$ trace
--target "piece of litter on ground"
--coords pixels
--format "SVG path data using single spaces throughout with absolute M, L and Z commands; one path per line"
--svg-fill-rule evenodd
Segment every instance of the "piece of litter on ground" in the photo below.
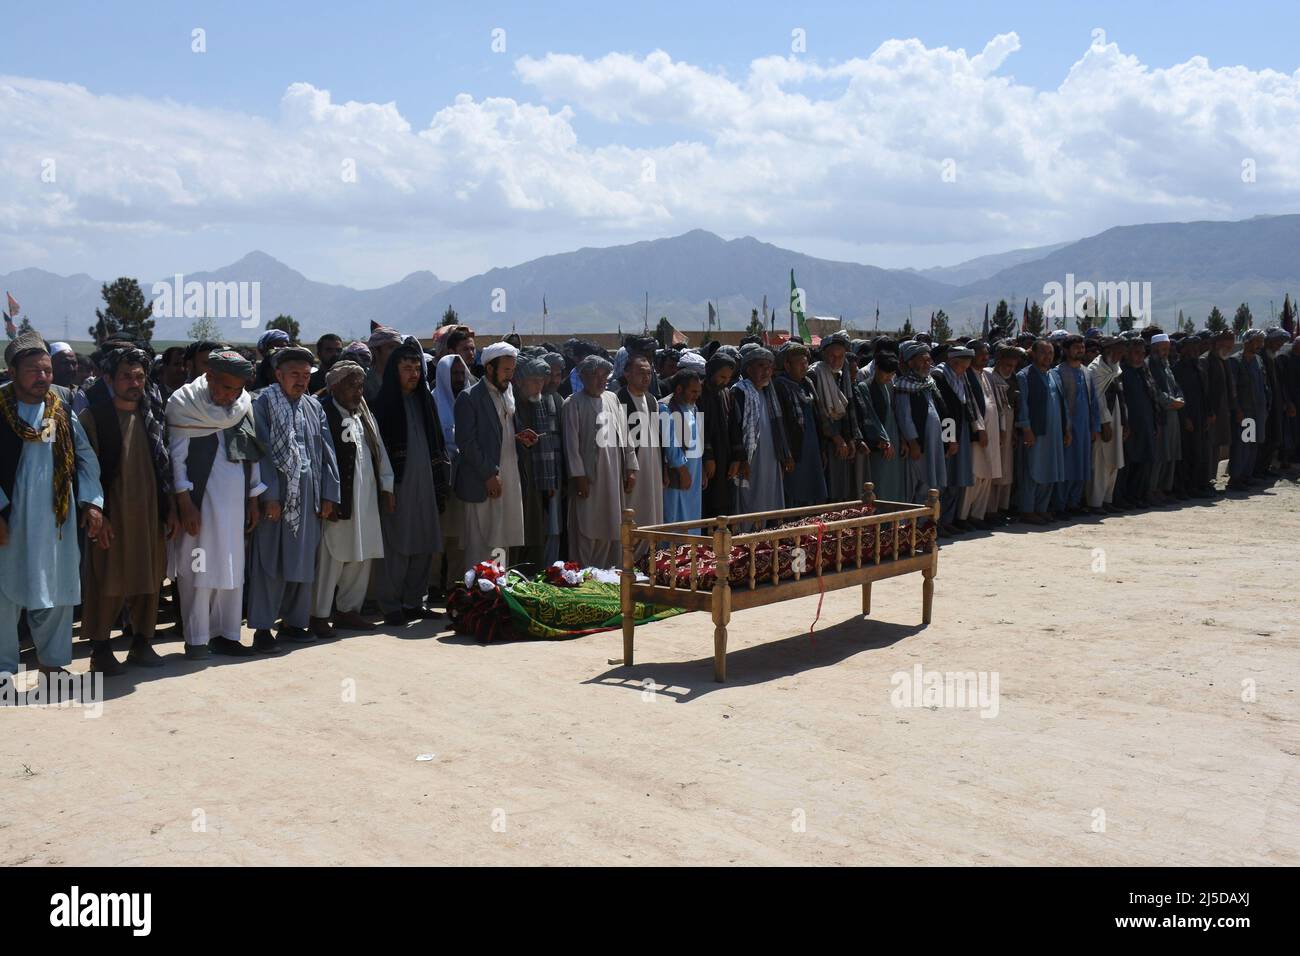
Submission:
M 436 754 L 432 753 L 417 754 L 416 761 L 431 761 L 436 758 Z

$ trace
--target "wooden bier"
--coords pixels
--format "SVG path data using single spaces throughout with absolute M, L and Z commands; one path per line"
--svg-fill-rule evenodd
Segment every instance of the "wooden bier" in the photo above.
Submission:
M 726 680 L 727 629 L 732 611 L 755 607 L 857 585 L 861 585 L 863 616 L 870 615 L 872 582 L 919 571 L 922 575 L 922 622 L 930 624 L 939 548 L 935 538 L 927 550 L 918 552 L 917 524 L 926 519 L 938 527 L 939 493 L 931 488 L 925 506 L 876 500 L 872 483 L 866 483 L 862 500 L 638 527 L 633 509 L 624 510 L 621 531 L 623 565 L 620 586 L 625 667 L 634 663 L 635 609 L 636 602 L 711 612 L 714 626 L 714 677 L 719 683 Z M 824 562 L 821 547 L 817 548 L 816 559 L 805 567 L 794 564 L 793 579 L 780 580 L 780 543 L 835 533 L 835 556 Z M 656 555 L 665 546 L 673 555 L 681 544 L 690 548 L 689 582 L 684 586 L 677 585 L 676 562 L 666 585 L 656 581 Z M 698 550 L 711 544 L 717 562 L 713 587 L 698 579 Z M 828 522 L 819 521 L 816 516 L 858 507 L 863 503 L 875 506 L 873 514 Z M 757 575 L 755 550 L 761 542 L 769 542 L 773 552 L 771 575 Z M 748 566 L 743 577 L 748 586 L 731 584 L 732 547 L 743 547 L 737 561 Z M 636 583 L 636 553 L 644 543 L 648 553 L 649 582 Z M 811 519 L 804 525 L 741 533 L 737 528 L 792 521 L 803 518 Z M 892 534 L 890 558 L 882 558 L 882 536 Z M 863 539 L 872 528 L 874 544 L 864 556 Z M 910 521 L 907 537 L 900 541 L 900 521 Z M 844 542 L 856 543 L 855 554 L 844 555 Z M 900 543 L 907 547 L 906 557 L 899 558 Z

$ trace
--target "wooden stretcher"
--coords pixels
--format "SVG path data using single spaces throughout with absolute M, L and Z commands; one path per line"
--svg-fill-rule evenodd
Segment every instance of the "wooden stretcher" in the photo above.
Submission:
M 853 586 L 861 585 L 863 616 L 870 614 L 872 582 L 915 572 L 922 573 L 922 623 L 930 623 L 939 549 L 934 535 L 940 512 L 938 491 L 931 489 L 925 506 L 876 500 L 872 483 L 865 484 L 863 500 L 638 527 L 633 509 L 623 511 L 621 597 L 625 667 L 634 664 L 635 602 L 711 612 L 714 625 L 714 677 L 719 683 L 726 680 L 727 629 L 731 612 Z M 874 506 L 874 513 L 825 523 L 818 517 L 865 505 Z M 793 577 L 782 577 L 782 546 L 801 551 L 800 560 L 786 562 Z M 796 526 L 746 532 L 737 530 L 771 522 L 786 523 L 805 519 Z M 711 548 L 716 570 L 706 575 L 701 573 L 701 556 Z M 645 560 L 650 581 L 637 584 L 635 570 Z M 766 543 L 770 560 L 761 563 L 755 554 Z M 665 584 L 655 569 L 670 566 Z M 799 545 L 815 541 L 812 555 Z M 824 553 L 833 538 L 833 560 Z M 760 563 L 771 564 L 761 575 L 757 570 Z M 736 563 L 740 565 L 740 584 L 736 583 Z M 732 554 L 739 545 L 739 558 Z

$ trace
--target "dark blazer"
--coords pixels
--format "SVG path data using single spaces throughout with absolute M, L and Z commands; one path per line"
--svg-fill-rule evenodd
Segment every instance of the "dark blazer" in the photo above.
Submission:
M 495 387 L 484 377 L 458 394 L 455 405 L 455 435 L 458 451 L 453 467 L 453 489 L 457 497 L 468 503 L 480 503 L 487 500 L 486 482 L 491 477 L 499 474 L 502 431 L 496 407 L 488 390 Z

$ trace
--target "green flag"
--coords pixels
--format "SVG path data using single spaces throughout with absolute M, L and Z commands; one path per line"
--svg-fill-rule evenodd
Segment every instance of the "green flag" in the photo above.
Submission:
M 793 268 L 791 274 L 790 308 L 792 315 L 797 321 L 798 334 L 806 344 L 812 345 L 812 336 L 808 326 L 801 297 L 798 293 Z

